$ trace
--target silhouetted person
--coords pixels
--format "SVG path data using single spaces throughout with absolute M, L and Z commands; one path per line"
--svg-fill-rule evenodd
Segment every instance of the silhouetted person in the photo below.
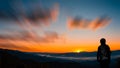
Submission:
M 106 45 L 106 41 L 103 37 L 100 41 L 101 44 L 98 48 L 97 57 L 97 61 L 100 63 L 100 67 L 103 68 L 109 68 L 110 61 L 110 57 L 111 53 L 110 49 L 108 45 Z

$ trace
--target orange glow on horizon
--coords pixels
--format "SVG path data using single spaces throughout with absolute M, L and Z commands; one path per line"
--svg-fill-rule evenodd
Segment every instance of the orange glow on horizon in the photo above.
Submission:
M 3 45 L 0 45 L 0 49 L 1 48 L 7 49 L 18 50 L 26 52 L 41 52 L 56 53 L 61 53 L 72 52 L 76 52 L 77 53 L 85 51 L 88 52 L 97 51 L 98 47 L 100 44 L 99 42 L 95 43 L 90 43 L 90 41 L 84 44 L 85 43 L 79 44 L 81 43 L 74 43 L 76 42 L 72 43 L 63 43 L 59 42 L 53 43 L 45 43 L 35 42 L 29 41 L 31 42 L 21 41 L 10 41 L 12 40 L 8 41 L 14 46 L 10 47 L 11 45 L 7 47 L 3 47 Z M 109 42 L 107 42 L 110 47 L 110 48 L 112 51 L 115 50 L 120 50 L 120 46 L 119 48 L 120 43 L 116 43 L 119 41 L 116 41 L 112 43 L 111 42 L 110 40 Z M 3 42 L 2 40 L 1 42 Z M 8 43 L 7 45 L 9 45 Z
M 20 51 L 29 52 L 41 52 L 56 53 L 61 53 L 74 52 L 79 53 L 85 51 L 89 52 L 96 51 L 97 51 L 99 44 L 89 45 L 89 47 L 86 43 L 86 45 L 82 45 L 82 46 L 79 44 L 44 44 L 40 45 L 42 44 L 31 43 L 19 42 L 15 43 L 14 41 L 14 45 L 23 47 L 25 48 L 16 48 L 12 47 L 14 48 L 11 48 L 7 47 L 9 48 L 6 47 L 5 49 L 20 50 Z M 119 42 L 118 44 L 112 43 L 114 44 L 109 44 L 111 50 L 120 50 L 119 46 L 118 48 Z M 4 48 L 2 47 L 0 46 L 0 48 Z M 21 45 L 16 45 L 19 44 Z M 24 47 L 25 46 L 27 47 Z

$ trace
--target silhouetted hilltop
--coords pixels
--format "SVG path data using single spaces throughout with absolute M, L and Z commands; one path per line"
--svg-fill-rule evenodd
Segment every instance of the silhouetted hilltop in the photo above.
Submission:
M 80 67 L 82 66 L 78 63 L 70 61 L 66 62 L 62 61 L 64 62 L 60 62 L 56 59 L 51 59 L 51 60 L 54 60 L 49 62 L 42 62 L 45 60 L 46 61 L 48 59 L 49 61 L 50 59 L 50 58 L 48 58 L 42 57 L 29 54 L 28 52 L 28 54 L 23 52 L 11 50 L 4 49 L 0 49 L 0 68 L 71 68 L 76 67 L 74 68 Z M 38 59 L 40 61 L 35 61 Z
M 42 54 L 50 55 L 48 56 L 44 56 L 40 55 L 37 53 L 33 53 L 21 52 L 16 50 L 0 49 L 0 68 L 99 68 L 99 66 L 96 60 L 91 61 L 85 60 L 87 61 L 78 62 L 75 60 L 69 57 L 70 56 L 75 56 L 79 57 L 81 54 L 87 56 L 92 56 L 96 55 L 96 52 L 91 52 L 75 53 L 65 53 L 59 54 L 55 53 L 57 54 L 53 53 L 55 54 L 49 53 L 39 53 Z M 120 58 L 116 57 L 118 58 L 111 60 L 111 68 L 120 68 Z M 56 58 L 57 55 L 58 56 L 62 56 L 60 55 L 64 56 L 68 56 L 69 59 Z M 114 51 L 113 50 L 112 55 L 117 55 L 118 53 L 118 56 L 120 52 L 118 49 L 118 51 Z M 52 55 L 56 56 L 54 57 L 49 57 Z M 91 55 L 92 54 L 94 55 Z

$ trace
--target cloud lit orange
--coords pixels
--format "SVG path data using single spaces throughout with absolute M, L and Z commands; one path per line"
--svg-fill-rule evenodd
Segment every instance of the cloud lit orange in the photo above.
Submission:
M 95 19 L 91 20 L 83 19 L 84 18 L 74 17 L 76 18 L 69 17 L 67 21 L 68 28 L 71 29 L 88 29 L 97 30 L 99 28 L 105 27 L 107 25 L 111 22 L 111 19 L 108 17 L 99 17 Z

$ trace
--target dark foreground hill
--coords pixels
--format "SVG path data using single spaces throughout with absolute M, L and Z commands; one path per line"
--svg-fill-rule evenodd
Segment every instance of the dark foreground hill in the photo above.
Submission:
M 43 56 L 39 56 L 35 54 L 23 52 L 11 50 L 4 49 L 0 49 L 0 68 L 99 68 L 99 66 L 95 64 L 94 65 L 95 61 L 86 61 L 87 63 L 86 65 L 83 61 L 83 63 L 75 62 L 71 60 L 68 60 L 56 58 L 47 57 Z M 116 62 L 116 67 L 113 68 L 120 68 L 120 58 L 116 60 L 118 60 L 118 62 Z
M 27 54 L 22 52 L 9 50 L 4 49 L 0 49 L 0 68 L 81 68 L 83 67 L 79 64 L 81 63 L 71 62 L 73 61 L 66 62 L 62 61 L 64 62 L 58 62 L 60 61 L 56 62 L 58 61 L 56 60 L 49 62 L 50 61 L 46 62 L 37 61 L 33 59 L 28 59 L 20 58 L 23 57 L 27 58 L 27 56 L 31 56 L 31 54 Z M 45 59 L 44 57 L 38 57 L 42 59 L 44 59 L 42 61 Z M 37 56 L 33 56 L 35 57 L 31 57 L 34 58 L 38 58 Z M 20 57 L 18 56 L 22 56 Z

